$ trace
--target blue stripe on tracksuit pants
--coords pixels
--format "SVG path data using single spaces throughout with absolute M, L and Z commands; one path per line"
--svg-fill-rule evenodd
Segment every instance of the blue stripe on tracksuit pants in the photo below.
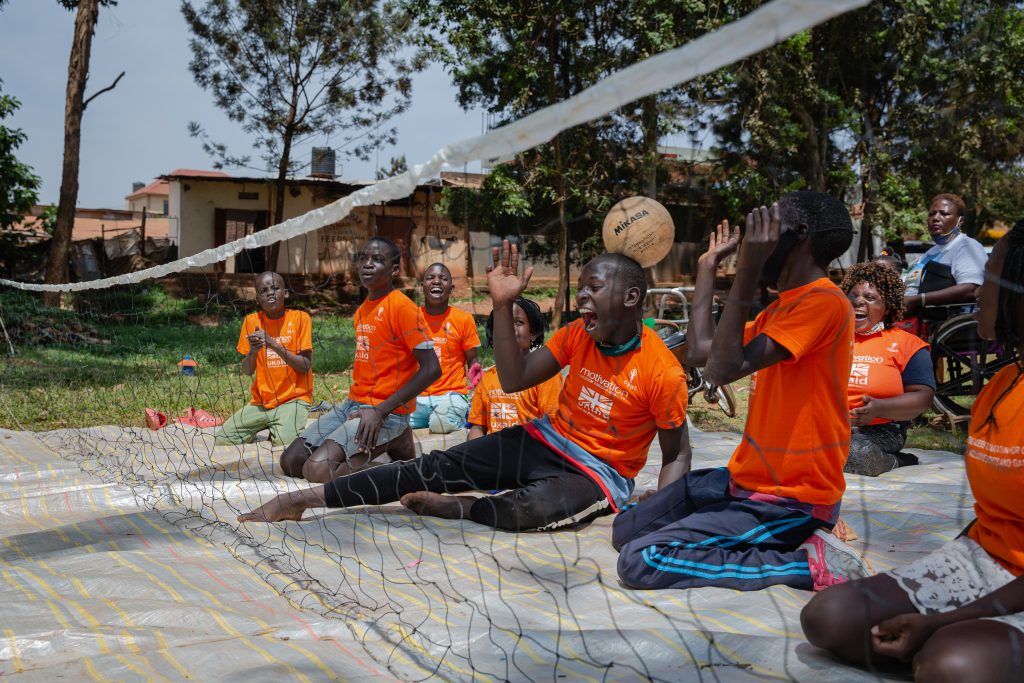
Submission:
M 692 471 L 645 501 L 623 511 L 614 519 L 612 543 L 619 551 L 618 574 L 624 584 L 631 588 L 651 589 L 714 586 L 745 590 L 755 590 L 778 584 L 809 590 L 813 588 L 805 550 L 796 550 L 816 529 L 829 526 L 825 522 L 802 512 L 769 503 L 732 496 L 729 491 L 730 476 L 726 468 Z

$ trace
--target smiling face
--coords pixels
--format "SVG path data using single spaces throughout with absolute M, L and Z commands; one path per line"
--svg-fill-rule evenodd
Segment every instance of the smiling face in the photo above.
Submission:
M 856 284 L 847 295 L 854 309 L 855 315 L 855 329 L 857 333 L 865 333 L 883 320 L 887 311 L 882 297 L 875 286 L 876 285 L 863 281 Z
M 287 294 L 283 279 L 278 273 L 263 273 L 258 278 L 256 284 L 256 301 L 261 310 L 270 317 L 275 319 L 284 313 Z
M 636 305 L 639 300 L 639 289 L 629 288 L 621 281 L 618 264 L 610 259 L 597 257 L 585 266 L 578 280 L 577 305 L 585 330 L 595 342 L 612 345 L 624 343 L 634 336 L 637 332 Z
M 931 205 L 928 212 L 927 225 L 929 231 L 933 238 L 948 234 L 955 228 L 960 220 L 960 216 L 958 208 L 954 203 L 946 199 L 936 199 Z
M 443 309 L 447 308 L 453 288 L 453 283 L 450 271 L 443 264 L 432 264 L 424 274 L 421 286 L 427 308 L 434 308 Z
M 521 351 L 525 354 L 529 352 L 533 344 L 533 334 L 528 317 L 524 310 L 517 304 L 513 304 L 512 313 L 516 342 Z
M 388 252 L 386 245 L 372 240 L 367 242 L 358 259 L 358 270 L 361 283 L 372 293 L 386 292 L 390 290 L 393 279 L 398 274 L 399 264 L 393 261 Z

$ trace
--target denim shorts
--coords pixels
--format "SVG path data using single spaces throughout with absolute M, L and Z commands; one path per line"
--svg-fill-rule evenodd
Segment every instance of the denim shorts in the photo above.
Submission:
M 301 436 L 311 447 L 316 448 L 329 439 L 340 445 L 347 455 L 359 451 L 355 438 L 360 422 L 358 415 L 359 409 L 373 407 L 369 405 L 346 399 L 341 403 L 336 405 L 303 431 Z M 401 435 L 409 427 L 409 415 L 389 413 L 384 419 L 375 445 L 386 444 Z

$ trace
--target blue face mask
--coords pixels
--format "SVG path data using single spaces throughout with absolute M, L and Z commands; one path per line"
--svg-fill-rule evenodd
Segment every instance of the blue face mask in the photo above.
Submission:
M 934 237 L 933 240 L 937 245 L 944 245 L 948 243 L 958 235 L 960 234 L 960 224 L 958 223 L 951 231 L 945 234 Z

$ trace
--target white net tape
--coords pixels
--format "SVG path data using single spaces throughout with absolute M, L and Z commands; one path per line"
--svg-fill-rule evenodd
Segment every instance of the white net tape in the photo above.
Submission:
M 24 290 L 69 292 L 105 288 L 113 285 L 130 284 L 220 262 L 247 249 L 262 247 L 303 235 L 342 220 L 355 208 L 398 199 L 410 195 L 421 181 L 435 177 L 445 165 L 460 166 L 469 162 L 513 155 L 532 148 L 550 139 L 561 131 L 605 115 L 637 99 L 680 85 L 761 51 L 791 36 L 846 12 L 868 4 L 870 0 L 775 0 L 743 18 L 676 49 L 659 54 L 616 73 L 575 96 L 480 136 L 445 146 L 424 163 L 411 166 L 409 171 L 366 187 L 330 204 L 232 242 L 165 264 L 115 277 L 60 285 L 31 284 L 1 279 L 0 284 Z

